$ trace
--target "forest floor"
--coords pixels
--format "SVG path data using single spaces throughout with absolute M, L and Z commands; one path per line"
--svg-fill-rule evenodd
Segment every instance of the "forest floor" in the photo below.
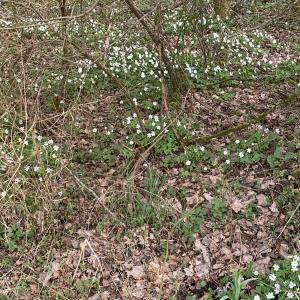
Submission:
M 196 150 L 183 146 L 184 161 L 176 161 L 172 155 L 160 156 L 152 153 L 140 164 L 133 177 L 129 178 L 128 160 L 117 154 L 115 148 L 104 152 L 107 141 L 104 132 L 113 125 L 116 142 L 123 133 L 124 127 L 120 120 L 126 118 L 127 113 L 114 93 L 100 93 L 92 98 L 87 94 L 79 103 L 75 103 L 62 113 L 57 114 L 42 112 L 37 120 L 39 133 L 58 144 L 64 153 L 60 173 L 44 190 L 45 202 L 31 214 L 31 224 L 38 228 L 31 231 L 24 225 L 26 218 L 15 227 L 8 225 L 9 216 L 1 215 L 4 227 L 11 229 L 0 238 L 6 246 L 0 249 L 0 299 L 218 299 L 214 291 L 223 291 L 231 288 L 228 284 L 232 270 L 251 268 L 260 273 L 268 272 L 272 262 L 300 252 L 299 222 L 300 218 L 300 101 L 291 82 L 299 81 L 299 43 L 295 42 L 299 32 L 288 27 L 281 29 L 270 27 L 269 32 L 279 43 L 292 45 L 291 47 L 271 49 L 268 60 L 275 63 L 287 57 L 295 61 L 298 67 L 297 76 L 291 75 L 289 69 L 279 70 L 252 81 L 240 82 L 238 87 L 226 86 L 209 90 L 190 90 L 185 98 L 181 113 L 187 128 L 193 128 L 197 124 L 196 136 L 208 136 L 253 120 L 265 112 L 269 112 L 261 121 L 250 124 L 243 129 L 199 144 Z

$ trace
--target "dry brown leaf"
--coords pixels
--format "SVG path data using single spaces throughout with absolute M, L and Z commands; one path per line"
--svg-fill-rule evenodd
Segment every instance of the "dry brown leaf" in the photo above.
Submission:
M 0 291 L 0 295 L 2 296 L 5 296 L 9 294 L 11 291 L 11 289 L 9 288 L 5 289 L 1 289 Z
M 52 276 L 52 272 L 51 271 L 49 272 L 40 274 L 40 279 L 42 282 L 43 287 L 46 287 Z
M 203 202 L 203 199 L 200 195 L 199 197 L 199 192 L 196 192 L 196 193 L 189 197 L 186 197 L 187 204 L 190 206 Z
M 204 193 L 203 196 L 207 201 L 211 201 L 213 197 L 208 193 Z
M 153 262 L 150 262 L 148 267 L 148 271 L 156 274 L 157 276 L 160 272 L 160 266 L 157 262 L 151 261 Z
M 45 272 L 41 274 L 40 275 L 40 280 L 42 281 L 42 285 L 45 287 L 51 279 L 52 278 L 58 278 L 59 276 L 59 272 L 60 266 L 58 262 L 53 262 L 51 268 L 52 269 L 48 272 Z
M 260 272 L 260 273 L 264 273 L 268 270 L 268 266 L 271 260 L 270 257 L 267 257 L 263 258 L 254 262 L 253 267 L 254 270 Z
M 134 299 L 143 299 L 145 295 L 145 290 L 135 290 L 132 294 L 133 297 L 134 295 Z
M 112 299 L 112 298 L 109 292 L 108 291 L 104 291 L 104 292 L 100 294 L 100 299 L 103 300 L 108 300 Z
M 194 270 L 192 265 L 191 264 L 188 268 L 184 268 L 185 275 L 188 277 L 193 277 L 194 275 Z
M 248 264 L 252 262 L 253 261 L 253 257 L 251 255 L 247 254 L 243 256 L 242 259 L 245 264 Z
M 92 296 L 87 299 L 88 300 L 98 300 L 103 299 L 101 296 L 101 299 L 99 294 L 96 294 Z
M 216 185 L 217 181 L 220 180 L 220 177 L 211 175 L 210 174 L 209 178 L 212 184 L 215 185 Z
M 144 268 L 141 264 L 140 266 L 133 266 L 132 270 L 131 271 L 127 271 L 127 275 L 132 277 L 137 280 L 139 280 L 143 278 L 144 276 Z
M 247 203 L 245 202 L 241 202 L 241 200 L 239 198 L 235 197 L 232 200 L 232 201 L 230 205 L 231 209 L 236 213 L 237 213 L 243 210 Z
M 59 277 L 59 273 L 60 265 L 58 262 L 53 262 L 52 265 L 51 272 L 52 270 L 53 278 L 57 278 Z
M 282 258 L 287 259 L 289 255 L 289 246 L 287 244 L 283 243 L 281 245 L 280 243 L 279 253 Z
M 31 284 L 29 285 L 31 292 L 36 293 L 38 292 L 38 286 L 35 284 Z M 1 296 L 1 292 L 0 290 L 0 294 Z
M 194 247 L 195 247 L 195 250 L 200 252 L 201 254 L 202 255 L 198 255 L 195 261 L 195 272 L 197 277 L 200 278 L 204 278 L 209 274 L 211 267 L 211 262 L 209 252 L 208 250 L 202 243 L 199 239 L 196 239 Z
M 270 207 L 271 212 L 272 212 L 276 215 L 280 214 L 279 213 L 279 211 L 277 207 L 276 202 L 273 202 L 271 206 Z
M 266 205 L 267 207 L 267 199 L 265 195 L 264 194 L 260 194 L 256 196 L 257 202 L 258 200 L 258 205 L 261 206 L 265 207 Z

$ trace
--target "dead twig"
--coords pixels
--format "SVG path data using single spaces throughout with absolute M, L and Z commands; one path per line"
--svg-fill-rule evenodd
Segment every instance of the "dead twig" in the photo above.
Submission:
M 126 225 L 116 217 L 114 213 L 106 206 L 103 200 L 105 199 L 101 199 L 94 190 L 89 187 L 84 183 L 67 167 L 66 168 L 69 172 L 74 178 L 78 185 L 80 186 L 93 195 L 94 197 L 101 205 L 105 210 L 105 211 L 109 213 L 111 217 L 121 224 L 124 227 L 126 227 Z
M 281 236 L 285 230 L 292 219 L 298 210 L 300 206 L 300 201 L 295 209 L 292 213 L 290 217 L 283 228 L 280 233 L 276 238 L 277 241 Z
M 64 23 L 66 21 L 80 19 L 87 16 L 93 12 L 98 5 L 99 5 L 100 1 L 96 1 L 89 9 L 82 13 L 78 15 L 70 16 L 64 16 L 53 18 L 36 20 L 31 24 L 26 24 L 17 26 L 7 27 L 0 27 L 0 31 L 16 30 L 20 29 L 37 27 L 41 26 L 44 23 L 51 23 L 52 26 L 54 23 L 55 22 L 62 22 Z M 21 5 L 21 3 L 18 4 Z

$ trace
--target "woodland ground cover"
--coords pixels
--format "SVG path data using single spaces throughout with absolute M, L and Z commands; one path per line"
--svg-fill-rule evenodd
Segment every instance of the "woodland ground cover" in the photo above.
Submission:
M 170 1 L 134 1 L 99 2 L 85 1 L 0 2 L 0 93 L 1 97 L 0 114 L 0 299 L 293 299 L 300 298 L 299 182 L 300 170 L 299 72 L 299 1 L 229 1 L 224 7 L 217 1 Z

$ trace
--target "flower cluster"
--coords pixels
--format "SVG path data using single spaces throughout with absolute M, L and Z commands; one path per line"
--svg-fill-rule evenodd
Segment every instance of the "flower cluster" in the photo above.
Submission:
M 53 175 L 59 167 L 61 159 L 61 155 L 60 146 L 51 139 L 46 139 L 27 129 L 23 121 L 21 120 L 18 125 L 11 123 L 10 118 L 5 118 L 3 123 L 0 123 L 1 127 L 5 129 L 0 134 L 0 139 L 2 142 L 0 148 L 0 159 L 1 163 L 0 168 L 0 183 L 1 198 L 8 196 L 10 190 L 19 188 L 22 189 L 34 181 L 42 182 Z
M 293 255 L 284 260 L 280 261 L 274 264 L 269 274 L 259 276 L 261 280 L 256 286 L 256 293 L 253 297 L 248 299 L 260 300 L 265 299 L 299 299 L 300 291 L 300 271 L 299 273 L 300 255 Z
M 217 16 L 211 13 L 211 4 L 206 2 L 202 11 L 197 15 L 187 14 L 185 10 L 180 8 L 173 11 L 167 11 L 163 16 L 165 33 L 178 39 L 178 43 L 173 43 L 165 53 L 173 63 L 175 69 L 184 69 L 188 77 L 196 84 L 204 85 L 206 81 L 216 78 L 231 79 L 245 75 L 255 77 L 262 70 L 274 69 L 285 60 L 295 63 L 293 55 L 275 58 L 269 49 L 273 47 L 281 47 L 274 37 L 266 32 L 257 29 L 251 33 L 245 32 L 237 32 L 227 21 L 223 21 Z M 117 77 L 121 78 L 136 95 L 144 100 L 148 100 L 160 96 L 160 67 L 159 57 L 143 31 L 139 31 L 138 27 L 129 24 L 124 15 L 108 31 L 98 14 L 94 13 L 82 22 L 74 20 L 67 32 L 69 39 L 80 38 L 89 49 L 89 54 L 98 56 L 99 51 L 105 53 L 105 63 L 108 69 Z M 58 90 L 57 86 L 64 82 L 69 92 L 84 88 L 90 91 L 99 87 L 105 88 L 109 81 L 106 74 L 98 69 L 96 65 L 89 59 L 76 59 L 73 65 L 73 69 L 66 75 L 55 67 L 49 69 L 44 82 L 38 83 L 32 82 L 32 90 Z M 50 40 L 54 37 L 50 30 L 58 31 L 60 28 L 58 24 L 44 25 L 38 26 L 29 26 L 19 31 L 28 33 L 36 32 L 41 39 Z M 54 53 L 62 55 L 62 47 L 53 48 Z M 38 23 L 34 18 L 28 18 L 28 24 Z M 124 26 L 131 34 L 126 34 L 126 43 L 124 39 Z M 40 68 L 32 62 L 33 73 Z M 114 15 L 122 14 L 122 10 L 115 10 Z M 8 79 L 3 78 L 3 84 L 10 84 Z M 41 65 L 49 63 L 41 57 L 42 61 Z M 195 30 L 203 34 L 200 39 Z M 205 40 L 206 50 L 201 46 Z M 167 78 L 169 73 L 164 69 L 164 73 Z M 209 54 L 219 52 L 218 56 Z M 203 63 L 203 56 L 205 56 L 205 63 Z M 108 46 L 106 40 L 110 41 Z

